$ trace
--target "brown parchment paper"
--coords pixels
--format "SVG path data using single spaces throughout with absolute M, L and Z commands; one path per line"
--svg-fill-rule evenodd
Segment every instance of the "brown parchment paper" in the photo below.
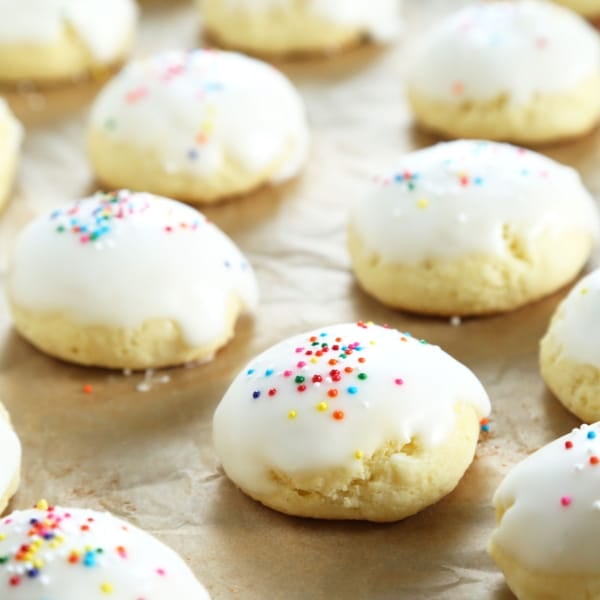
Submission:
M 204 211 L 234 239 L 256 267 L 263 299 L 255 320 L 240 322 L 235 339 L 210 365 L 168 370 L 169 383 L 154 380 L 149 392 L 136 391 L 144 375 L 79 368 L 50 359 L 23 342 L 11 329 L 5 298 L 0 293 L 0 398 L 10 411 L 24 448 L 23 482 L 10 508 L 27 508 L 43 496 L 53 503 L 109 510 L 151 531 L 183 555 L 216 599 L 497 599 L 512 598 L 484 549 L 494 521 L 489 499 L 507 469 L 532 451 L 578 424 L 545 389 L 537 370 L 537 347 L 553 310 L 565 292 L 511 314 L 467 321 L 457 328 L 444 320 L 418 318 L 386 309 L 360 291 L 353 282 L 345 246 L 345 211 L 364 179 L 405 152 L 435 141 L 414 129 L 401 85 L 411 46 L 436 18 L 463 3 L 459 0 L 407 0 L 407 31 L 399 45 L 386 49 L 365 47 L 328 59 L 281 64 L 306 99 L 314 137 L 310 163 L 301 179 L 276 190 L 265 190 L 241 200 Z M 441 502 L 404 522 L 388 525 L 346 522 L 322 522 L 285 517 L 248 499 L 225 479 L 211 448 L 211 416 L 231 378 L 256 353 L 287 336 L 327 324 L 359 319 L 384 322 L 435 342 L 472 368 L 485 384 L 494 404 L 490 434 L 483 435 L 476 459 L 456 491 Z M 99 85 L 91 84 L 42 96 L 27 88 L 9 98 L 28 127 L 15 197 L 0 219 L 0 285 L 5 276 L 7 256 L 16 232 L 32 215 L 95 189 L 85 156 L 83 132 L 89 103 Z M 137 53 L 197 45 L 200 26 L 194 7 L 184 0 L 144 1 Z M 579 168 L 591 191 L 600 192 L 600 136 L 596 133 L 565 146 L 543 148 L 549 155 Z M 83 384 L 93 385 L 93 394 L 82 393 Z

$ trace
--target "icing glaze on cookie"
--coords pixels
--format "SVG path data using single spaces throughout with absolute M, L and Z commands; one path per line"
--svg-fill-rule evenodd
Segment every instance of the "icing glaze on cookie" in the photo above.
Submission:
M 545 572 L 579 574 L 598 573 L 598 561 L 594 549 L 600 534 L 600 422 L 592 425 L 585 425 L 543 447 L 516 466 L 506 477 L 499 487 L 494 497 L 494 507 L 507 509 L 501 522 L 493 534 L 492 541 L 525 566 Z
M 600 270 L 596 270 L 581 280 L 571 291 L 558 310 L 557 316 L 553 322 L 549 334 L 561 346 L 563 355 L 571 360 L 584 364 L 588 364 L 600 369 L 600 339 L 596 333 L 600 325 Z
M 55 43 L 63 34 L 66 27 L 72 28 L 96 59 L 103 62 L 108 62 L 117 58 L 121 55 L 135 27 L 137 16 L 136 4 L 131 0 L 17 0 L 0 0 L 0 45 L 8 44 L 41 45 Z
M 503 234 L 506 225 L 526 243 L 533 243 L 540 233 L 574 231 L 597 238 L 600 227 L 594 201 L 582 184 L 577 172 L 537 153 L 506 144 L 483 141 L 461 140 L 438 145 L 406 155 L 387 176 L 374 178 L 368 193 L 352 209 L 351 224 L 363 242 L 387 262 L 417 263 L 432 258 L 451 258 L 482 252 L 502 255 L 508 252 Z
M 527 103 L 538 93 L 551 94 L 567 91 L 600 73 L 600 45 L 596 31 L 577 15 L 551 3 L 526 0 L 521 2 L 487 2 L 468 6 L 435 26 L 425 37 L 412 66 L 409 79 L 411 86 L 417 93 L 445 101 L 457 102 L 480 101 L 501 99 L 515 103 Z
M 158 155 L 168 173 L 187 172 L 204 178 L 222 169 L 227 159 L 240 163 L 252 171 L 262 171 L 287 155 L 286 161 L 272 179 L 277 182 L 296 175 L 306 160 L 308 149 L 308 133 L 304 109 L 299 95 L 283 75 L 265 63 L 234 53 L 205 50 L 195 50 L 191 52 L 170 52 L 130 63 L 101 93 L 92 110 L 91 123 L 93 128 L 100 129 L 117 142 L 123 142 Z
M 361 0 L 307 0 L 305 10 L 312 13 L 321 18 L 337 25 L 362 29 L 373 39 L 384 42 L 394 39 L 399 33 L 401 24 L 400 15 L 401 3 L 397 0 L 372 0 L 368 2 Z M 287 10 L 294 0 L 223 0 L 232 9 L 237 9 L 255 13 L 278 9 Z
M 334 325 L 290 338 L 272 347 L 251 361 L 233 382 L 217 409 L 214 419 L 214 444 L 227 473 L 240 487 L 267 493 L 273 484 L 270 474 L 271 469 L 287 473 L 311 473 L 326 469 L 360 470 L 361 458 L 370 456 L 387 442 L 408 443 L 416 437 L 422 445 L 436 446 L 451 432 L 455 422 L 454 406 L 459 402 L 470 403 L 481 419 L 491 411 L 487 394 L 474 374 L 439 348 L 393 329 L 360 322 L 356 324 Z
M 19 439 L 13 430 L 8 420 L 4 407 L 0 403 L 0 451 L 2 458 L 0 462 L 0 502 L 14 483 L 15 477 L 19 474 L 21 459 L 21 447 Z
M 195 209 L 175 201 L 143 193 L 120 192 L 99 195 L 69 204 L 37 219 L 27 226 L 18 241 L 9 278 L 9 294 L 12 302 L 21 308 L 36 312 L 66 314 L 72 319 L 85 324 L 134 328 L 151 319 L 170 319 L 177 323 L 191 346 L 203 346 L 221 337 L 226 328 L 226 306 L 232 293 L 238 297 L 247 310 L 254 310 L 257 303 L 257 287 L 252 268 L 232 241 Z
M 149 534 L 110 514 L 76 508 L 49 507 L 42 500 L 35 509 L 15 512 L 0 520 L 0 596 L 5 600 L 162 600 L 184 599 L 209 600 L 209 595 L 180 557 L 176 553 Z

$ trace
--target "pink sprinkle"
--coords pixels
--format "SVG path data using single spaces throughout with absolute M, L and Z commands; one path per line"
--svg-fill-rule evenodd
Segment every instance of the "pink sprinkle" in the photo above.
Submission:
M 394 380 L 396 385 L 403 385 L 404 382 L 403 379 L 399 378 L 397 378 Z
M 288 370 L 284 371 L 283 375 L 286 377 L 290 377 L 292 375 L 292 371 Z
M 158 568 L 157 570 L 156 568 L 156 573 L 160 576 L 164 576 L 166 575 L 166 571 L 164 569 L 160 568 Z
M 562 506 L 567 507 L 572 503 L 572 498 L 569 496 L 563 496 L 560 501 Z
M 302 368 L 306 366 L 306 362 L 302 361 L 300 361 L 297 363 L 297 367 L 300 368 Z
M 88 243 L 90 240 L 90 239 L 89 235 L 85 234 L 80 237 L 80 242 L 86 244 L 84 243 Z
M 301 347 L 297 347 L 295 351 L 297 353 L 299 353 L 303 351 L 305 349 Z

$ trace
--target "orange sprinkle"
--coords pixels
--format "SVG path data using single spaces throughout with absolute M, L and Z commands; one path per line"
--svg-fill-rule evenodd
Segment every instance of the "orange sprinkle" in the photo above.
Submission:
M 333 365 L 337 364 L 338 361 L 335 359 L 330 359 L 328 362 L 329 365 Z
M 330 389 L 328 392 L 328 396 L 332 398 L 337 397 L 338 393 L 338 390 L 336 389 Z
M 91 394 L 93 391 L 93 386 L 90 384 L 85 384 L 82 389 L 82 391 L 86 394 Z
M 591 456 L 589 460 L 590 464 L 595 465 L 596 465 L 600 462 L 600 458 L 599 457 L 594 455 L 595 456 Z
M 353 368 L 351 367 L 345 367 L 344 371 L 347 373 L 351 373 L 353 372 Z
M 345 415 L 344 416 L 344 412 L 340 410 L 337 410 L 333 412 L 333 418 L 337 420 L 343 420 Z
M 359 363 L 363 363 L 367 361 L 366 360 L 364 357 L 360 357 L 358 360 Z

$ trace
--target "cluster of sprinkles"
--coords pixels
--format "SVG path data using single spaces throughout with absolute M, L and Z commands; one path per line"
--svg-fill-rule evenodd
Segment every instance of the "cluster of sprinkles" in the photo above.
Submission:
M 587 471 L 591 470 L 591 472 L 596 473 L 600 476 L 600 447 L 597 445 L 600 440 L 600 434 L 597 423 L 594 427 L 583 423 L 581 427 L 573 429 L 571 433 L 563 443 L 563 451 L 570 454 L 578 454 L 580 458 L 582 446 L 585 446 L 585 454 L 586 458 L 583 460 L 576 460 L 573 464 L 573 469 L 583 477 Z M 560 506 L 566 509 L 576 504 L 578 500 L 577 496 L 571 493 L 565 493 L 556 499 Z M 595 511 L 600 511 L 600 499 L 593 501 L 591 508 Z
M 15 589 L 36 581 L 46 586 L 52 583 L 49 566 L 59 564 L 92 571 L 103 568 L 106 560 L 111 557 L 116 557 L 121 562 L 129 559 L 128 549 L 122 545 L 111 547 L 102 547 L 85 542 L 86 537 L 92 536 L 95 528 L 100 526 L 93 516 L 77 517 L 68 511 L 50 506 L 44 499 L 34 507 L 39 513 L 24 523 L 10 516 L 0 520 L 0 597 L 6 598 L 6 589 Z M 103 594 L 109 596 L 118 591 L 115 584 L 107 577 L 98 584 L 98 590 Z M 154 570 L 157 576 L 163 577 L 167 574 L 164 568 L 159 567 Z M 129 530 L 124 523 L 121 528 L 125 533 Z
M 116 558 L 119 562 L 130 560 L 128 548 L 121 544 L 110 547 L 104 547 L 86 543 L 86 537 L 93 536 L 94 530 L 101 526 L 92 515 L 86 517 L 76 516 L 66 510 L 49 506 L 45 500 L 40 500 L 34 507 L 39 514 L 30 518 L 28 522 L 19 522 L 10 515 L 0 521 L 0 598 L 6 598 L 6 589 L 3 593 L 1 588 L 15 589 L 36 581 L 46 586 L 52 583 L 49 566 L 62 563 L 66 566 L 93 571 L 104 568 L 107 559 Z M 107 577 L 97 584 L 97 590 L 108 597 L 119 591 L 115 583 Z M 167 575 L 167 570 L 160 565 L 148 571 L 161 578 Z M 126 533 L 130 532 L 126 524 L 121 524 L 120 529 Z M 43 600 L 56 600 L 50 596 L 43 596 Z M 145 600 L 142 595 L 135 600 Z
M 216 52 L 208 49 L 196 49 L 185 53 L 174 53 L 169 55 L 167 60 L 148 60 L 145 64 L 144 74 L 148 75 L 148 84 L 139 84 L 127 90 L 124 94 L 123 100 L 124 104 L 133 108 L 151 98 L 155 89 L 174 87 L 181 80 L 185 77 L 185 83 L 190 86 L 190 91 L 194 100 L 198 105 L 198 110 L 201 115 L 196 128 L 191 130 L 189 138 L 190 142 L 185 155 L 188 161 L 195 161 L 199 158 L 203 146 L 209 143 L 214 134 L 216 122 L 219 114 L 216 96 L 224 91 L 225 86 L 218 76 L 218 70 L 201 60 L 212 55 Z M 104 123 L 104 128 L 111 133 L 119 130 L 118 120 L 114 117 L 108 117 Z
M 114 192 L 97 194 L 93 197 L 94 205 L 90 211 L 87 204 L 90 200 L 78 201 L 65 208 L 58 208 L 51 213 L 50 218 L 57 234 L 65 234 L 69 233 L 77 237 L 81 244 L 97 243 L 101 241 L 114 231 L 116 222 L 127 220 L 143 214 L 152 209 L 153 203 L 148 195 L 132 193 L 126 190 L 122 190 Z M 163 227 L 165 233 L 172 233 L 178 230 L 187 231 L 197 231 L 205 220 L 200 215 L 189 221 L 171 218 L 169 214 L 165 211 L 165 223 Z
M 485 141 L 465 141 L 440 144 L 438 148 L 448 150 L 445 154 L 434 155 L 435 149 L 421 151 L 428 152 L 437 159 L 437 164 L 432 160 L 432 167 L 440 166 L 444 169 L 448 177 L 448 185 L 453 185 L 460 189 L 474 189 L 481 188 L 492 183 L 476 171 L 476 161 L 479 156 L 485 153 L 492 159 L 501 159 L 500 153 L 516 155 L 520 161 L 514 174 L 521 177 L 537 176 L 543 179 L 548 179 L 550 175 L 549 168 L 529 165 L 525 161 L 536 155 L 523 148 L 501 143 Z M 421 210 L 429 208 L 431 203 L 424 193 L 427 188 L 427 173 L 404 167 L 393 175 L 375 175 L 370 179 L 375 185 L 385 188 L 393 186 L 407 193 L 407 197 L 414 200 L 414 205 Z M 433 171 L 437 178 L 439 171 L 435 167 Z M 471 163 L 473 168 L 466 168 Z M 457 148 L 462 152 L 457 152 Z
M 307 337 L 305 343 L 293 349 L 289 366 L 281 370 L 270 368 L 249 367 L 245 375 L 257 383 L 250 395 L 251 402 L 276 400 L 281 390 L 295 389 L 297 400 L 297 406 L 289 409 L 285 415 L 290 422 L 300 419 L 306 410 L 313 410 L 336 422 L 343 422 L 347 414 L 342 410 L 340 399 L 351 399 L 359 402 L 363 386 L 369 378 L 367 349 L 377 344 L 373 338 L 361 342 L 323 331 Z M 309 408 L 303 400 L 306 390 L 318 388 L 321 392 L 318 402 Z M 405 379 L 398 375 L 390 378 L 389 385 L 396 388 L 405 385 Z M 357 327 L 367 331 L 375 325 L 371 322 L 358 321 Z M 408 333 L 402 333 L 389 329 L 398 335 L 400 340 L 407 343 L 412 336 Z M 360 460 L 363 456 L 362 450 L 356 450 L 353 457 Z M 418 340 L 422 344 L 427 344 L 426 340 Z M 273 381 L 277 379 L 281 388 Z

